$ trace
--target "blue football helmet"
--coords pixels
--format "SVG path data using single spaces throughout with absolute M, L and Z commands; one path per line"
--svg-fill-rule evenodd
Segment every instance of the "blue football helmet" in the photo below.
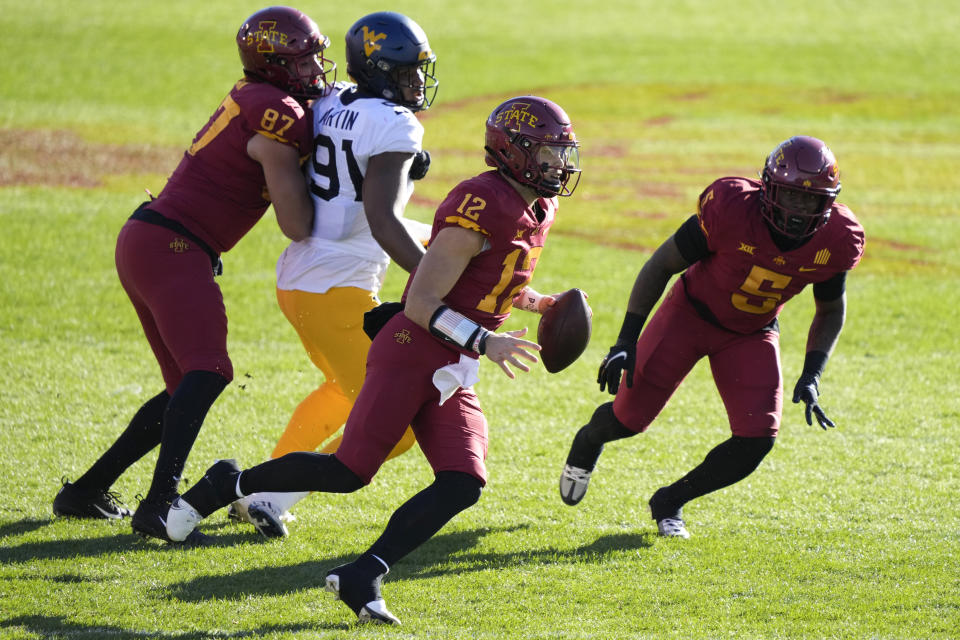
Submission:
M 346 33 L 346 50 L 347 72 L 362 90 L 415 111 L 427 109 L 433 103 L 439 83 L 434 75 L 436 56 L 430 48 L 425 32 L 416 22 L 399 13 L 385 11 L 371 14 L 357 20 Z M 403 87 L 416 89 L 416 99 L 410 99 L 404 96 Z

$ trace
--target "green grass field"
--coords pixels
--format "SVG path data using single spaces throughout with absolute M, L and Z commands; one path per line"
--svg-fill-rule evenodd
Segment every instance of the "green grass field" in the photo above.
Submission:
M 960 341 L 954 301 L 960 269 L 957 171 L 960 166 L 960 19 L 953 2 L 931 0 L 915 7 L 882 0 L 814 2 L 593 0 L 465 3 L 401 0 L 388 7 L 414 17 L 430 35 L 442 88 L 423 120 L 434 163 L 407 212 L 424 221 L 454 183 L 482 170 L 482 123 L 493 106 L 510 95 L 535 92 L 561 103 L 572 117 L 582 144 L 584 176 L 575 197 L 565 201 L 533 283 L 541 292 L 585 288 L 595 313 L 593 341 L 582 359 L 557 376 L 538 369 L 511 382 L 486 361 L 477 387 L 491 426 L 488 487 L 481 501 L 390 571 L 384 596 L 404 624 L 398 628 L 358 628 L 348 610 L 322 591 L 324 570 L 350 559 L 374 540 L 394 507 L 430 481 L 430 468 L 417 450 L 386 465 L 369 488 L 349 496 L 315 496 L 298 505 L 290 539 L 271 543 L 215 514 L 203 527 L 219 541 L 211 548 L 184 550 L 141 541 L 120 523 L 53 520 L 50 507 L 62 475 L 75 478 L 112 442 L 141 403 L 161 389 L 158 369 L 113 271 L 115 234 L 147 188 L 157 193 L 184 149 L 240 73 L 233 37 L 241 20 L 261 6 L 245 2 L 0 1 L 0 292 L 0 638 L 592 638 L 954 638 L 960 636 L 960 476 L 955 440 L 960 414 Z M 594 382 L 597 364 L 615 338 L 634 276 L 648 254 L 692 212 L 699 190 L 720 175 L 755 175 L 771 148 L 794 133 L 823 137 L 839 158 L 844 188 L 840 199 L 857 213 L 867 232 L 867 255 L 848 281 L 848 323 L 822 383 L 822 404 L 839 428 L 828 433 L 804 424 L 802 408 L 788 404 L 777 446 L 748 480 L 689 504 L 685 513 L 693 539 L 659 540 L 645 503 L 655 489 L 680 477 L 730 432 L 705 362 L 697 367 L 647 434 L 608 446 L 585 501 L 573 509 L 562 504 L 555 487 L 572 435 L 604 398 Z M 235 457 L 245 466 L 265 459 L 297 402 L 318 384 L 318 376 L 275 303 L 273 267 L 285 243 L 270 213 L 225 259 L 224 288 L 236 378 L 211 411 L 185 471 L 189 484 L 217 457 Z M 781 317 L 783 366 L 789 389 L 800 372 L 813 298 L 805 291 Z M 335 59 L 343 65 L 342 34 L 357 17 L 385 6 L 365 1 L 301 5 L 333 39 Z M 155 453 L 134 466 L 115 486 L 130 504 L 149 484 Z M 392 270 L 383 297 L 396 298 L 406 278 Z M 535 319 L 519 311 L 508 327 L 534 326 Z

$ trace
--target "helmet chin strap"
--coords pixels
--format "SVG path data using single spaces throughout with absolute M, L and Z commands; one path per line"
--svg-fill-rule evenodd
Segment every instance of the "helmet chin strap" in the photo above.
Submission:
M 540 197 L 553 197 L 558 196 L 562 188 L 562 185 L 558 183 L 556 189 L 549 189 L 544 186 L 544 182 L 542 181 L 537 186 L 535 190 Z

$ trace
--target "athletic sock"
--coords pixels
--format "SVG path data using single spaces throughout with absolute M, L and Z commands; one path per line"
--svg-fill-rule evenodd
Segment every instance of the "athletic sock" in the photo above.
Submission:
M 770 437 L 750 438 L 734 436 L 716 447 L 708 453 L 703 462 L 678 481 L 657 491 L 651 501 L 651 507 L 654 518 L 673 517 L 689 501 L 738 482 L 754 471 L 773 446 L 776 438 Z
M 261 492 L 283 492 L 316 491 L 336 493 L 350 493 L 365 486 L 360 478 L 334 455 L 311 452 L 294 452 L 263 463 L 243 471 L 240 478 L 239 487 L 244 496 Z
M 185 463 L 209 409 L 228 383 L 226 378 L 217 373 L 205 371 L 191 371 L 186 373 L 167 404 L 163 420 L 163 430 L 159 454 L 147 500 L 162 500 L 176 494 Z
M 120 476 L 128 468 L 160 443 L 163 425 L 163 415 L 170 398 L 166 391 L 162 391 L 142 405 L 124 431 L 103 455 L 79 478 L 73 483 L 78 490 L 89 492 L 108 489 Z
M 589 422 L 580 429 L 575 436 L 566 464 L 590 471 L 592 471 L 598 458 L 607 442 L 636 435 L 636 433 L 623 425 L 615 416 L 613 410 L 613 401 L 601 405 L 595 410 Z
M 435 481 L 398 508 L 391 517 L 383 533 L 364 555 L 373 554 L 391 566 L 428 540 L 457 514 L 476 503 L 482 493 L 482 483 L 474 476 L 461 472 L 437 472 Z

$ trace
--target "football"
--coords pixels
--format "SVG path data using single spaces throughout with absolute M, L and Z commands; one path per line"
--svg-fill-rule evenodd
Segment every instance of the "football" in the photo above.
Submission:
M 556 303 L 543 313 L 538 326 L 537 342 L 541 345 L 540 357 L 547 371 L 551 373 L 557 373 L 572 364 L 584 351 L 588 345 L 592 329 L 592 311 L 586 300 L 586 295 L 579 289 L 575 288 L 565 292 L 558 297 Z

